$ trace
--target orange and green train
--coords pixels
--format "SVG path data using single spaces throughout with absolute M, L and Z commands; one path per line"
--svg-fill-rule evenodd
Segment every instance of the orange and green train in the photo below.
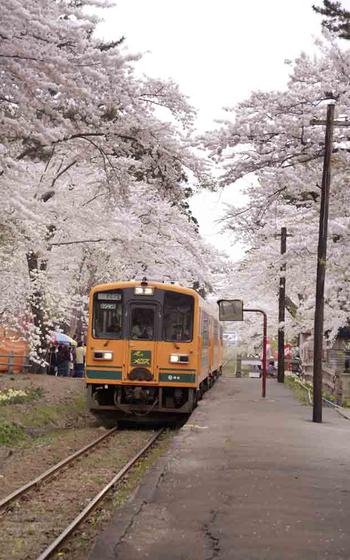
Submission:
M 204 391 L 209 388 L 221 372 L 222 364 L 222 330 L 214 312 L 196 291 L 171 283 L 144 281 L 120 282 L 95 286 L 90 292 L 89 321 L 86 351 L 86 378 L 89 406 L 92 412 L 97 415 L 107 424 L 119 419 L 139 420 L 143 416 L 163 418 L 172 421 L 191 412 Z

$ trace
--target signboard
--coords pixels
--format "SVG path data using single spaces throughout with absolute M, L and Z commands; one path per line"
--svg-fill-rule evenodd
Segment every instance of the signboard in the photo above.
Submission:
M 122 297 L 121 293 L 113 292 L 98 292 L 97 295 L 97 299 L 100 300 L 105 300 L 121 301 Z
M 100 305 L 100 309 L 109 310 L 116 310 L 116 305 L 118 304 L 114 303 L 101 302 Z
M 219 317 L 220 321 L 243 321 L 243 301 L 236 299 L 226 300 L 222 299 L 217 301 L 219 308 Z
M 151 351 L 145 350 L 135 350 L 131 351 L 131 365 L 134 366 L 150 366 L 151 364 Z

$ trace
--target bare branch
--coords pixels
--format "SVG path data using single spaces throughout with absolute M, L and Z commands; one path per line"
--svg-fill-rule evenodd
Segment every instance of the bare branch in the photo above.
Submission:
M 53 188 L 57 180 L 66 172 L 77 163 L 77 160 L 74 160 L 74 161 L 67 165 L 64 169 L 59 172 L 57 176 L 56 176 L 52 182 L 51 187 Z
M 12 55 L 0 54 L 0 58 L 7 58 L 23 60 L 29 60 L 37 62 L 48 62 L 48 61 L 34 57 L 31 57 L 19 55 Z
M 55 242 L 48 244 L 51 246 L 58 246 L 73 245 L 77 244 L 96 243 L 100 243 L 107 242 L 105 243 L 117 242 L 121 242 L 121 240 L 117 238 L 110 238 L 108 239 L 100 238 L 98 239 L 77 240 L 71 241 Z
M 73 245 L 78 244 L 93 243 L 97 243 L 111 241 L 106 239 L 101 238 L 99 239 L 77 240 L 73 241 L 59 242 L 55 242 L 48 244 L 51 246 L 58 246 Z
M 93 197 L 87 201 L 82 204 L 82 207 L 86 206 L 98 198 L 106 195 L 107 193 L 108 195 L 108 191 L 104 191 L 106 192 L 99 193 L 97 194 Z
M 263 211 L 263 206 L 252 205 L 240 211 L 230 215 L 225 218 L 216 221 L 219 223 L 222 221 L 225 221 L 230 220 L 248 212 L 254 209 L 260 209 L 260 211 Z M 275 191 L 268 196 L 267 199 L 269 201 L 282 192 L 288 188 L 285 186 Z

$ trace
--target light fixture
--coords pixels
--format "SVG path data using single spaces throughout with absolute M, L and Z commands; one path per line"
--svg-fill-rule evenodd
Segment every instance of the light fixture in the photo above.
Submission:
M 189 355 L 185 354 L 171 354 L 169 358 L 170 363 L 188 363 L 189 361 Z
M 134 288 L 134 294 L 137 295 L 153 295 L 154 291 L 154 288 L 152 287 L 147 286 L 147 287 L 142 286 L 138 286 Z
M 113 352 L 109 351 L 95 351 L 94 354 L 94 359 L 97 360 L 112 360 L 113 358 Z

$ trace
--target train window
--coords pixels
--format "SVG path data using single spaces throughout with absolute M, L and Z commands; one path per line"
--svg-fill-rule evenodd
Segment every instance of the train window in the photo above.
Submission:
M 201 329 L 202 341 L 203 347 L 205 347 L 209 345 L 209 318 L 207 314 L 203 311 L 202 318 Z
M 93 310 L 93 335 L 95 338 L 120 339 L 122 335 L 122 291 L 107 291 L 105 292 L 99 292 L 94 295 Z
M 155 309 L 152 307 L 133 307 L 131 315 L 131 325 L 130 338 L 134 340 L 137 339 L 145 340 L 146 339 L 150 340 L 154 339 L 154 333 Z
M 192 340 L 193 334 L 194 298 L 188 295 L 169 291 L 170 292 L 165 292 L 164 299 L 163 322 L 163 340 L 168 341 L 188 342 Z

